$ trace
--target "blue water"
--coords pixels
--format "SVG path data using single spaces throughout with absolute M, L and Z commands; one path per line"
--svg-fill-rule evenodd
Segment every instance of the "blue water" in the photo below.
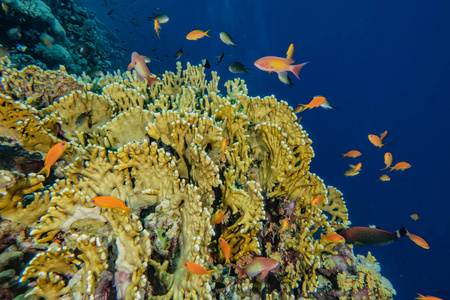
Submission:
M 311 165 L 311 171 L 319 175 L 327 183 L 343 191 L 353 226 L 366 226 L 372 224 L 384 229 L 394 231 L 404 225 L 410 231 L 424 238 L 431 246 L 430 250 L 422 249 L 406 238 L 384 247 L 356 247 L 355 252 L 365 254 L 370 250 L 380 262 L 383 275 L 391 281 L 397 291 L 397 299 L 413 299 L 418 293 L 450 299 L 447 269 L 450 270 L 449 214 L 450 198 L 447 191 L 449 162 L 449 69 L 450 63 L 449 22 L 450 3 L 446 1 L 242 1 L 106 1 L 86 1 L 85 6 L 95 11 L 99 19 L 117 33 L 119 40 L 131 55 L 132 51 L 155 58 L 163 59 L 162 63 L 152 62 L 149 67 L 153 74 L 175 69 L 174 55 L 179 48 L 183 48 L 182 63 L 199 64 L 201 59 L 206 58 L 214 65 L 220 52 L 225 50 L 225 58 L 219 66 L 211 68 L 221 76 L 222 91 L 225 80 L 237 77 L 245 79 L 251 96 L 272 94 L 294 107 L 300 103 L 307 103 L 316 95 L 325 95 L 338 110 L 328 111 L 320 108 L 302 113 L 302 124 L 311 137 L 316 156 Z M 263 56 L 284 56 L 290 43 L 295 45 L 294 59 L 298 63 L 309 62 L 300 73 L 300 81 L 291 75 L 294 86 L 290 88 L 279 81 L 276 76 L 256 69 L 252 62 Z M 393 153 L 394 162 L 406 161 L 412 164 L 412 168 L 403 172 L 390 172 L 391 182 L 376 182 L 381 173 L 385 151 Z M 160 39 L 156 38 L 152 23 L 146 19 L 154 12 L 167 14 L 171 20 L 162 26 Z M 381 151 L 370 144 L 367 137 L 370 133 L 379 134 L 385 130 L 390 132 Z M 239 61 L 251 68 L 250 74 L 231 74 L 227 68 L 232 61 Z M 189 42 L 185 37 L 193 29 L 210 29 L 211 37 Z M 361 174 L 354 177 L 343 177 L 349 165 L 360 161 L 363 165 Z M 235 48 L 221 43 L 218 33 L 226 30 L 239 45 Z M 340 154 L 354 149 L 360 150 L 363 154 L 359 159 L 341 159 Z M 414 212 L 423 218 L 415 223 L 409 216 Z M 108 16 L 107 11 L 116 10 Z

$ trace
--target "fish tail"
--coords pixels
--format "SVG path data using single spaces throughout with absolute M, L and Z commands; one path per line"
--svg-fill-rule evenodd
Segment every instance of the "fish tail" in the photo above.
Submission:
M 146 78 L 150 86 L 150 88 L 156 83 L 160 81 L 159 79 L 155 77 L 147 76 L 147 78 Z
M 306 62 L 301 64 L 295 65 L 290 67 L 290 71 L 300 80 L 299 75 L 299 73 L 303 66 L 309 62 Z
M 214 271 L 218 271 L 214 269 L 207 271 L 207 275 L 209 276 L 211 280 L 213 279 L 211 273 L 216 272 Z
M 210 37 L 212 36 L 208 35 L 208 33 L 210 30 L 209 28 L 204 34 L 205 34 L 205 36 Z
M 225 262 L 225 264 L 231 264 L 230 260 L 229 259 L 228 257 Z
M 244 269 L 234 264 L 233 265 L 238 273 L 239 273 L 238 278 L 240 278 L 246 274 L 246 273 Z
M 49 177 L 50 173 L 50 167 L 46 166 L 44 166 L 44 168 L 36 174 L 43 174 L 47 177 Z
M 405 227 L 400 228 L 397 232 L 396 230 L 396 233 L 398 238 L 400 238 L 404 237 L 404 236 L 409 234 L 409 233 Z

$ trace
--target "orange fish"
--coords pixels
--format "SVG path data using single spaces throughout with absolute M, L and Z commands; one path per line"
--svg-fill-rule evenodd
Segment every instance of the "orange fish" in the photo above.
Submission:
M 154 19 L 154 29 L 157 34 L 158 38 L 160 38 L 159 35 L 159 30 L 161 29 L 160 22 L 158 19 Z
M 296 114 L 301 112 L 307 109 L 313 109 L 311 108 L 321 107 L 327 109 L 335 109 L 325 97 L 321 96 L 315 96 L 311 101 L 309 104 L 303 105 L 305 104 L 301 104 L 296 108 L 294 109 L 294 113 Z
M 381 140 L 378 136 L 373 134 L 369 134 L 368 137 L 370 142 L 375 146 L 380 148 L 384 145 Z
M 65 141 L 64 141 L 55 145 L 50 149 L 45 158 L 44 167 L 41 171 L 38 172 L 38 174 L 44 173 L 47 178 L 49 176 L 51 167 L 58 159 L 63 153 L 66 148 L 67 144 Z
M 379 136 L 381 141 L 387 136 L 388 132 L 389 131 L 384 131 L 384 132 L 379 135 L 381 136 Z
M 417 221 L 421 219 L 421 217 L 417 214 L 411 214 L 410 217 L 415 221 Z
M 343 243 L 345 242 L 345 238 L 342 236 L 336 233 L 329 233 L 327 234 L 322 237 L 330 241 L 337 243 Z
M 322 196 L 318 196 L 314 198 L 311 203 L 313 204 L 311 205 L 318 205 L 323 201 L 324 197 Z
M 108 196 L 99 196 L 90 200 L 90 202 L 102 208 L 108 208 L 121 210 L 127 213 L 128 214 L 133 211 L 133 210 L 127 207 L 123 201 L 117 198 Z
M 361 154 L 361 152 L 356 150 L 352 150 L 344 154 L 342 154 L 342 158 L 346 157 L 355 158 L 360 156 Z
M 294 50 L 294 44 L 290 44 L 290 45 L 286 54 L 286 56 L 287 54 L 286 59 L 292 59 L 293 54 Z
M 393 159 L 393 157 L 391 153 L 387 152 L 386 152 L 384 156 L 384 160 L 386 167 L 380 170 L 384 170 L 390 167 L 392 163 Z
M 357 166 L 350 164 L 349 166 L 352 168 L 343 174 L 346 176 L 354 176 L 359 174 L 362 166 L 362 164 L 361 162 L 356 165 Z
M 50 49 L 52 49 L 52 44 L 50 40 L 47 38 L 46 37 L 42 38 L 42 39 L 46 46 Z
M 221 237 L 219 238 L 219 242 L 223 255 L 224 253 L 225 260 L 225 264 L 231 264 L 230 259 L 230 248 L 227 242 Z
M 201 266 L 197 264 L 190 262 L 184 262 L 183 265 L 191 274 L 203 275 L 207 275 L 212 279 L 211 273 L 215 271 L 216 270 L 207 270 Z
M 259 69 L 263 71 L 274 72 L 278 73 L 280 72 L 284 72 L 291 71 L 300 81 L 299 73 L 302 68 L 307 62 L 301 64 L 295 65 L 291 65 L 295 61 L 291 58 L 285 58 L 272 56 L 268 56 L 259 59 L 253 64 Z
M 385 174 L 381 176 L 380 176 L 378 180 L 379 181 L 389 181 L 391 180 L 389 176 Z
M 419 246 L 425 249 L 430 249 L 430 247 L 426 241 L 422 238 L 414 234 L 407 232 L 406 234 L 411 240 L 412 241 Z
M 281 220 L 281 227 L 279 231 L 280 234 L 286 230 L 288 229 L 289 225 L 289 218 L 284 218 L 286 219 Z
M 391 170 L 389 171 L 395 170 L 399 170 L 403 171 L 410 168 L 412 166 L 408 163 L 406 162 L 400 162 L 391 167 Z
M 240 267 L 236 265 L 232 265 L 235 267 L 239 274 L 239 278 L 246 274 L 250 277 L 254 277 L 259 274 L 261 273 L 260 280 L 262 280 L 267 276 L 270 271 L 276 271 L 279 264 L 279 262 L 273 259 L 269 258 L 262 257 L 258 257 L 250 263 L 245 266 L 241 267 Z
M 432 296 L 427 295 L 427 296 L 422 295 L 418 293 L 418 297 L 414 298 L 417 300 L 442 300 L 444 299 L 440 298 Z
M 130 71 L 134 68 L 139 79 L 147 79 L 148 82 L 151 88 L 156 82 L 161 81 L 157 78 L 153 77 L 151 77 L 152 75 L 147 66 L 145 62 L 145 57 L 140 55 L 136 52 L 132 52 L 131 62 L 128 66 L 127 70 Z
M 209 37 L 208 33 L 210 30 L 205 31 L 207 32 L 200 30 L 193 30 L 186 35 L 186 39 L 191 40 L 197 40 L 202 38 L 206 36 Z
M 228 140 L 224 138 L 221 143 L 221 146 L 219 152 L 220 153 L 219 156 L 214 162 L 218 161 L 220 159 L 225 156 L 225 153 L 224 153 L 227 148 L 228 144 Z
M 220 209 L 219 208 L 213 216 L 211 224 L 212 222 L 213 226 L 215 224 L 220 224 L 223 219 L 224 215 L 222 210 Z

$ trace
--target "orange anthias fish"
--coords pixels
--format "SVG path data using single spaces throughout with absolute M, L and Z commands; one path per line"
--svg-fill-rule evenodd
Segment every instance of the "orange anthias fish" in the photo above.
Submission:
M 322 237 L 330 241 L 337 243 L 343 243 L 345 242 L 345 238 L 339 234 L 335 233 L 329 233 L 327 234 Z
M 314 198 L 311 203 L 313 205 L 318 205 L 323 201 L 324 197 L 322 196 L 318 196 Z
M 389 172 L 395 170 L 399 170 L 403 171 L 410 168 L 412 166 L 408 163 L 406 162 L 400 162 L 396 164 L 392 167 L 391 166 L 391 170 L 389 170 Z
M 390 167 L 392 163 L 393 159 L 393 157 L 391 153 L 387 152 L 386 152 L 384 156 L 384 160 L 386 167 L 380 170 L 384 170 Z
M 214 214 L 211 222 L 214 226 L 214 224 L 220 224 L 223 219 L 224 215 L 222 210 L 220 209 L 218 209 L 215 214 Z
M 193 30 L 186 35 L 186 39 L 191 40 L 197 40 L 202 38 L 206 36 L 209 37 L 208 33 L 210 30 L 205 31 L 199 30 Z
M 221 237 L 220 239 L 219 237 L 219 243 L 223 254 L 225 258 L 225 264 L 231 264 L 230 259 L 230 247 L 226 241 Z
M 362 164 L 361 162 L 356 165 L 354 165 L 350 164 L 351 169 L 344 173 L 345 176 L 354 176 L 359 174 L 361 170 Z
M 220 153 L 219 156 L 214 162 L 218 161 L 220 159 L 225 156 L 225 151 L 227 148 L 228 144 L 228 140 L 224 138 L 221 143 L 221 146 L 219 152 Z
M 212 279 L 211 273 L 215 271 L 216 270 L 207 270 L 203 267 L 197 264 L 190 262 L 184 262 L 183 265 L 191 274 L 203 275 L 207 275 Z
M 368 246 L 373 245 L 386 245 L 396 241 L 407 234 L 407 230 L 403 227 L 395 232 L 389 232 L 381 229 L 368 227 L 351 227 L 338 232 L 344 238 L 347 243 L 352 243 L 356 245 L 364 245 Z
M 290 44 L 290 45 L 286 54 L 286 58 L 288 59 L 292 59 L 294 50 L 294 44 Z
M 242 268 L 236 265 L 234 265 L 239 274 L 239 278 L 246 274 L 250 277 L 254 277 L 259 274 L 261 273 L 260 280 L 263 280 L 268 274 L 271 271 L 275 272 L 279 264 L 279 262 L 273 259 L 269 258 L 262 257 L 258 257 L 250 263 L 243 267 Z
M 41 171 L 38 172 L 38 174 L 43 174 L 47 177 L 49 176 L 51 167 L 58 159 L 64 152 L 65 148 L 66 150 L 67 143 L 64 141 L 55 145 L 50 149 L 45 158 L 44 167 Z
M 342 158 L 346 157 L 355 158 L 360 156 L 361 154 L 361 152 L 356 150 L 352 150 L 344 154 L 342 154 Z
M 389 176 L 385 174 L 381 176 L 380 176 L 378 180 L 379 181 L 389 181 L 391 180 Z
M 48 38 L 44 37 L 42 39 L 46 46 L 50 49 L 52 49 L 52 44 L 50 40 Z
M 127 207 L 123 201 L 117 198 L 108 196 L 99 196 L 90 200 L 90 202 L 102 208 L 106 208 L 122 210 L 128 214 L 133 211 L 133 210 Z
M 136 70 L 137 76 L 141 79 L 146 79 L 151 87 L 157 82 L 160 81 L 158 78 L 152 77 L 151 73 L 147 67 L 144 56 L 139 55 L 137 52 L 132 52 L 131 62 L 128 66 L 127 70 L 130 71 L 134 68 Z
M 425 249 L 430 249 L 430 247 L 428 243 L 422 238 L 414 234 L 407 232 L 406 234 L 411 240 L 412 241 L 419 246 Z
M 384 145 L 381 140 L 378 136 L 373 134 L 369 134 L 368 137 L 370 142 L 375 146 L 380 148 Z
M 440 298 L 433 296 L 428 296 L 430 295 L 425 296 L 418 293 L 418 297 L 414 298 L 417 300 L 442 300 L 444 299 Z
M 300 80 L 299 73 L 302 68 L 307 62 L 301 64 L 295 65 L 291 65 L 295 61 L 291 58 L 285 58 L 272 56 L 268 56 L 259 59 L 253 64 L 259 69 L 263 71 L 272 72 L 277 72 L 275 73 L 290 71 Z
M 311 101 L 309 104 L 303 105 L 305 104 L 301 104 L 296 108 L 294 109 L 294 113 L 299 113 L 307 109 L 313 109 L 311 108 L 321 107 L 327 109 L 335 109 L 325 97 L 321 96 L 315 96 Z
M 379 136 L 381 141 L 387 136 L 388 132 L 389 131 L 384 131 L 384 132 L 379 135 L 381 136 Z
M 160 38 L 159 33 L 160 28 L 161 30 L 160 21 L 158 19 L 154 19 L 154 29 L 157 34 L 158 38 Z

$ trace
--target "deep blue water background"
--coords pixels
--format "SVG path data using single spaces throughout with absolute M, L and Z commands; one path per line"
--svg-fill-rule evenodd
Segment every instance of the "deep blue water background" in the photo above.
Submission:
M 153 74 L 175 69 L 174 55 L 179 48 L 183 48 L 182 63 L 198 64 L 202 58 L 208 58 L 213 66 L 220 52 L 225 50 L 225 58 L 220 65 L 211 69 L 220 73 L 222 90 L 226 80 L 238 77 L 245 79 L 251 96 L 274 94 L 280 100 L 284 100 L 294 107 L 300 103 L 307 103 L 316 95 L 325 95 L 338 110 L 328 111 L 320 108 L 302 113 L 302 124 L 311 137 L 316 156 L 311 165 L 311 171 L 319 175 L 326 183 L 343 191 L 353 226 L 374 225 L 393 232 L 404 225 L 411 232 L 423 237 L 431 246 L 430 250 L 422 249 L 406 238 L 391 245 L 380 247 L 355 247 L 355 253 L 367 254 L 369 250 L 381 263 L 383 275 L 391 281 L 397 291 L 397 299 L 413 299 L 418 293 L 450 299 L 450 288 L 448 280 L 450 266 L 448 170 L 450 166 L 449 155 L 449 69 L 450 63 L 449 28 L 450 2 L 446 1 L 241 1 L 84 1 L 85 6 L 96 12 L 98 18 L 118 34 L 118 40 L 131 55 L 132 51 L 155 58 L 163 59 L 163 63 L 152 62 L 149 67 Z M 290 88 L 280 82 L 275 74 L 270 75 L 255 68 L 252 62 L 263 56 L 284 56 L 290 43 L 295 45 L 294 59 L 299 63 L 309 61 L 300 74 L 301 82 L 291 75 L 294 86 Z M 376 182 L 381 173 L 385 151 L 392 152 L 395 162 L 406 161 L 412 164 L 412 168 L 403 172 L 390 172 L 391 182 Z M 166 13 L 171 20 L 162 26 L 160 40 L 156 38 L 152 22 L 146 19 L 154 13 Z M 381 150 L 371 145 L 367 138 L 368 133 L 379 134 L 385 130 L 390 131 Z M 250 74 L 231 74 L 227 68 L 232 61 L 239 61 L 251 68 Z M 185 37 L 193 29 L 210 29 L 211 37 L 189 42 Z M 343 177 L 349 165 L 360 161 L 363 165 L 361 174 L 354 177 Z M 239 45 L 235 48 L 221 43 L 218 33 L 226 30 Z M 340 154 L 354 149 L 360 150 L 363 154 L 359 159 L 342 159 Z M 416 212 L 423 218 L 416 223 L 408 216 Z M 124 71 L 129 61 L 123 63 Z M 110 16 L 106 14 L 114 8 Z

